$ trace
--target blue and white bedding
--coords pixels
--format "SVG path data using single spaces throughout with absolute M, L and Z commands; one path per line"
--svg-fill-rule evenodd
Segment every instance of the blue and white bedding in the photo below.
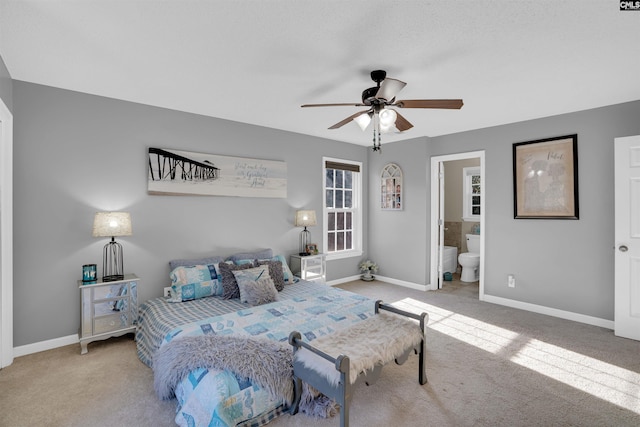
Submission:
M 139 304 L 136 338 L 138 356 L 140 360 L 148 366 L 152 367 L 153 356 L 167 334 L 177 327 L 211 317 L 250 308 L 249 304 L 241 303 L 239 299 L 223 299 L 219 296 L 213 296 L 179 303 L 169 302 L 167 298 L 155 298 Z M 297 283 L 285 286 L 284 290 L 277 297 L 281 300 L 305 296 L 323 286 L 316 283 L 299 280 Z
M 141 305 L 138 323 L 138 353 L 141 360 L 151 367 L 154 352 L 161 346 L 181 337 L 212 334 L 257 337 L 286 342 L 291 331 L 297 330 L 309 341 L 374 316 L 374 301 L 360 295 L 324 285 L 302 281 L 296 284 L 287 286 L 279 295 L 279 300 L 269 304 L 253 307 L 235 300 L 223 300 L 213 297 L 176 304 L 168 304 L 153 300 Z M 247 378 L 239 378 L 233 372 L 202 368 L 191 372 L 176 388 L 175 392 L 178 402 L 176 424 L 184 426 L 206 425 L 211 426 L 259 426 L 268 422 L 284 411 L 284 402 L 274 400 L 267 392 Z

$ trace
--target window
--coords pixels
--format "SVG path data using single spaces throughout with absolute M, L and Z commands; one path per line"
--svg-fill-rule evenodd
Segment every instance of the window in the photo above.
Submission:
M 353 256 L 360 256 L 362 252 L 362 211 L 361 172 L 361 163 L 325 158 L 324 163 L 324 222 L 324 237 L 323 246 L 329 259 Z
M 464 184 L 463 195 L 463 221 L 479 221 L 481 213 L 480 207 L 481 193 L 481 182 L 480 167 L 468 167 L 463 169 L 463 180 Z

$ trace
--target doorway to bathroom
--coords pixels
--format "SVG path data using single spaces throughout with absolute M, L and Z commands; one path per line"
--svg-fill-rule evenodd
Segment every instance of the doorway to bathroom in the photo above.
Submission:
M 447 282 L 451 283 L 447 274 L 454 267 L 459 274 L 458 255 L 467 252 L 466 234 L 480 234 L 480 258 L 478 270 L 479 294 L 480 301 L 484 296 L 484 227 L 485 187 L 484 183 L 485 169 L 484 151 L 470 152 L 431 157 L 431 212 L 430 289 L 437 290 L 447 286 Z

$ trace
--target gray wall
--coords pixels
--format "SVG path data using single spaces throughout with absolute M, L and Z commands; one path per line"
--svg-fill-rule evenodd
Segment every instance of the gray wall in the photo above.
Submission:
M 289 254 L 298 252 L 299 229 L 293 226 L 294 211 L 301 207 L 322 211 L 322 155 L 366 162 L 367 151 L 365 147 L 78 93 L 14 80 L 13 97 L 15 126 L 14 205 L 15 270 L 14 295 L 14 344 L 19 346 L 78 333 L 79 301 L 77 285 L 83 263 L 95 263 L 102 269 L 102 249 L 107 240 L 92 238 L 91 231 L 94 212 L 105 210 L 129 210 L 132 216 L 133 236 L 118 239 L 124 247 L 125 273 L 134 272 L 142 278 L 141 300 L 161 295 L 163 287 L 168 285 L 168 260 L 176 258 L 217 254 L 226 255 L 238 250 L 272 247 L 276 253 Z M 149 146 L 172 148 L 208 153 L 286 161 L 288 170 L 288 197 L 284 199 L 147 195 L 147 150 Z M 328 280 L 357 274 L 358 259 L 346 259 L 328 263 Z M 321 243 L 322 222 L 312 232 L 316 242 Z
M 14 116 L 14 247 L 14 344 L 19 346 L 77 333 L 79 312 L 77 284 L 82 263 L 101 263 L 103 240 L 90 237 L 94 211 L 128 209 L 133 215 L 134 236 L 119 239 L 124 245 L 125 269 L 142 277 L 141 299 L 158 296 L 168 281 L 167 261 L 173 258 L 228 253 L 241 249 L 268 247 L 286 255 L 297 252 L 298 229 L 292 226 L 293 211 L 301 207 L 321 210 L 322 155 L 364 162 L 365 220 L 365 256 L 380 264 L 380 275 L 410 283 L 427 284 L 429 279 L 430 215 L 430 156 L 481 150 L 486 152 L 486 250 L 485 293 L 605 319 L 613 320 L 613 138 L 640 133 L 640 101 L 509 125 L 432 138 L 420 138 L 384 145 L 380 155 L 364 147 L 343 143 L 14 81 L 12 90 L 0 87 L 0 96 L 9 98 Z M 289 177 L 287 199 L 149 196 L 146 192 L 146 150 L 150 145 L 226 155 L 253 157 L 287 161 Z M 580 221 L 513 220 L 512 143 L 572 133 L 578 133 Z M 379 172 L 388 161 L 399 164 L 404 174 L 404 208 L 401 212 L 379 210 Z M 357 274 L 357 259 L 331 261 L 327 279 L 333 280 Z M 516 274 L 517 286 L 514 290 L 505 285 L 507 274 Z M 317 243 L 322 224 L 311 230 Z
M 371 197 L 369 217 L 370 255 L 382 266 L 379 274 L 419 284 L 429 283 L 429 267 L 430 212 L 428 205 L 430 156 L 485 150 L 485 256 L 485 293 L 491 295 L 559 309 L 603 319 L 614 320 L 614 264 L 613 257 L 614 207 L 613 142 L 616 137 L 640 134 L 640 101 L 439 137 L 420 139 L 384 146 L 381 156 L 370 155 L 370 188 L 374 193 L 374 183 L 382 165 L 390 161 L 398 163 L 403 169 L 404 174 L 415 182 L 415 190 L 406 195 L 405 212 L 381 212 Z M 513 216 L 512 143 L 570 134 L 578 133 L 579 191 L 580 220 L 515 220 Z M 517 288 L 507 288 L 507 274 L 516 274 Z
M 429 195 L 425 186 L 427 179 L 427 151 L 426 138 L 419 138 L 390 144 L 382 144 L 382 153 L 375 153 L 370 149 L 368 158 L 369 170 L 368 224 L 369 250 L 368 257 L 379 265 L 378 275 L 416 284 L 425 284 L 425 277 L 428 277 L 428 253 L 427 218 L 429 206 Z M 380 176 L 382 169 L 388 163 L 397 163 L 403 171 L 403 211 L 382 211 L 380 205 Z
M 614 207 L 613 192 L 614 178 L 613 159 L 614 137 L 640 134 L 640 101 L 618 105 L 435 138 L 430 141 L 430 155 L 447 154 L 454 146 L 457 151 L 485 150 L 485 257 L 485 294 L 512 299 L 609 320 L 614 319 L 614 262 L 613 257 Z M 513 219 L 512 143 L 570 134 L 578 133 L 578 168 L 580 220 L 527 220 Z M 516 288 L 507 288 L 507 274 L 514 274 L 517 282 Z
M 0 56 L 0 97 L 9 110 L 13 113 L 12 86 L 12 82 L 10 74 L 3 60 L 2 56 Z

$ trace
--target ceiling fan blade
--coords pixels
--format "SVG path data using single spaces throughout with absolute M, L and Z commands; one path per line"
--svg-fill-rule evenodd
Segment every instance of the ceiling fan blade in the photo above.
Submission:
M 301 105 L 302 108 L 311 107 L 320 107 L 339 106 L 354 106 L 356 107 L 365 106 L 365 104 L 359 103 L 331 103 L 327 104 L 307 104 Z
M 343 126 L 362 114 L 366 114 L 371 110 L 364 110 L 366 111 L 361 111 L 354 114 L 337 123 L 327 129 L 335 129 L 339 128 Z
M 423 108 L 446 109 L 460 109 L 463 105 L 462 99 L 434 99 L 432 100 L 400 100 L 392 105 L 402 108 Z
M 400 132 L 405 131 L 413 127 L 413 125 L 405 118 L 400 114 L 396 112 L 397 115 L 395 123 L 395 126 Z
M 380 99 L 384 99 L 390 101 L 395 98 L 396 94 L 402 90 L 406 85 L 406 83 L 396 79 L 391 78 L 387 78 L 383 80 L 375 96 L 376 98 Z

